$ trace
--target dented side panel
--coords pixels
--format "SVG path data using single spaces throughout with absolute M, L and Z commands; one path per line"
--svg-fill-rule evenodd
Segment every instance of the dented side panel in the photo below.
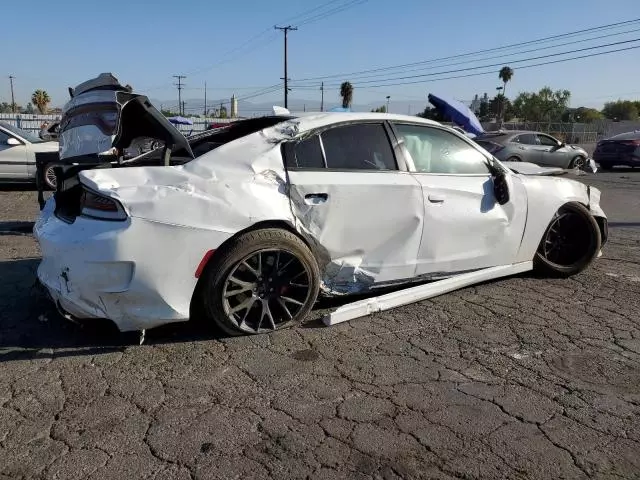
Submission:
M 337 294 L 364 291 L 374 283 L 414 277 L 416 268 L 416 258 L 423 230 L 424 210 L 421 187 L 412 175 L 406 172 L 302 171 L 289 171 L 291 207 L 296 220 L 295 226 L 302 232 L 316 240 L 324 254 L 325 264 L 320 266 L 323 273 L 324 290 Z

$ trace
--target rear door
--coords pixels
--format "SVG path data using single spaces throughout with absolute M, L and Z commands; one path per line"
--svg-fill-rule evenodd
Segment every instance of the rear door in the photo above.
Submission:
M 495 266 L 511 264 L 515 261 L 525 227 L 527 207 L 526 192 L 518 177 L 506 175 L 511 199 L 503 206 L 495 200 L 492 178 L 483 153 L 469 141 L 447 130 L 434 126 L 394 123 L 394 130 L 401 143 L 401 150 L 408 156 L 408 162 L 423 190 L 425 210 L 423 235 L 419 250 L 417 275 L 445 275 Z
M 285 156 L 290 184 L 290 199 L 294 215 L 319 244 L 319 248 L 326 257 L 323 261 L 325 283 L 336 291 L 356 291 L 364 289 L 372 284 L 410 278 L 415 275 L 417 255 L 423 230 L 424 205 L 421 186 L 399 159 L 388 127 L 384 122 L 340 124 L 314 133 L 299 142 L 285 144 Z
M 18 139 L 14 136 L 0 128 L 0 179 L 26 180 L 28 176 L 27 174 L 28 152 L 27 147 L 23 141 Z M 8 145 L 9 138 L 20 143 L 18 145 Z

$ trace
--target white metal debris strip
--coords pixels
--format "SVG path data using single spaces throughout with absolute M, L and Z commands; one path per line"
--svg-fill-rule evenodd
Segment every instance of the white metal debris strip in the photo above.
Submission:
M 325 325 L 330 326 L 370 314 L 387 310 L 437 296 L 481 282 L 525 272 L 533 269 L 533 262 L 529 261 L 510 265 L 494 267 L 468 273 L 462 274 L 427 284 L 404 289 L 387 294 L 354 302 L 340 307 L 323 318 Z

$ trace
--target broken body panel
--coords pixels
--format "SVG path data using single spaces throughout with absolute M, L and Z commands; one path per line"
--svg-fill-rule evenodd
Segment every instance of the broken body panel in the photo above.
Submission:
M 459 273 L 531 262 L 546 227 L 559 207 L 573 200 L 589 206 L 593 214 L 605 217 L 598 205 L 599 192 L 591 188 L 591 198 L 584 185 L 555 177 L 526 177 L 505 171 L 511 199 L 502 205 L 495 200 L 492 175 L 432 175 L 415 173 L 400 144 L 395 146 L 401 168 L 397 171 L 371 172 L 306 172 L 285 168 L 281 144 L 297 141 L 315 130 L 346 121 L 409 121 L 405 116 L 343 113 L 314 115 L 291 119 L 216 147 L 182 166 L 109 168 L 80 171 L 77 178 L 84 189 L 117 201 L 127 215 L 124 221 L 97 220 L 81 215 L 66 221 L 55 214 L 56 198 L 50 199 L 33 229 L 44 254 L 37 274 L 61 308 L 80 318 L 111 318 L 122 331 L 144 329 L 189 318 L 191 302 L 204 261 L 234 235 L 261 224 L 296 230 L 312 249 L 322 273 L 321 289 L 325 294 L 338 295 L 365 291 L 381 286 L 450 277 Z M 411 122 L 436 126 L 435 122 L 410 118 Z M 434 284 L 429 294 L 439 290 Z

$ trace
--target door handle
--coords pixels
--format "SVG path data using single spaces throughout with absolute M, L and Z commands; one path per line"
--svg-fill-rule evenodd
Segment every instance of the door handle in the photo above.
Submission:
M 326 193 L 311 193 L 305 195 L 305 203 L 309 205 L 316 205 L 324 203 L 328 200 L 328 194 Z
M 428 198 L 431 203 L 442 203 L 446 200 L 445 199 L 444 195 L 435 193 L 432 193 L 428 195 Z

